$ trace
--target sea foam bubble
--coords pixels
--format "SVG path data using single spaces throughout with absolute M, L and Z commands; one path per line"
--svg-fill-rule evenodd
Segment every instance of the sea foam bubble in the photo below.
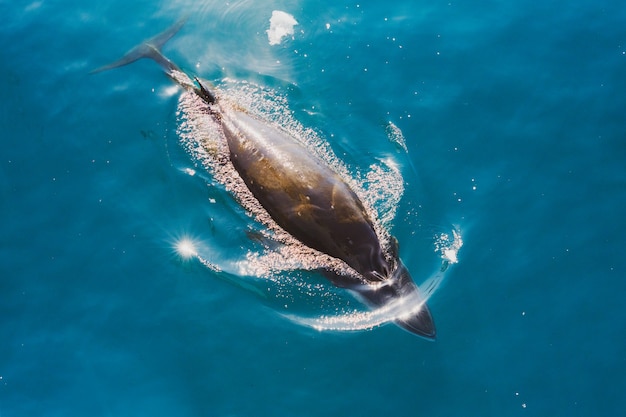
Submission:
M 274 10 L 270 19 L 270 27 L 267 31 L 268 39 L 270 45 L 279 45 L 285 37 L 294 35 L 294 26 L 298 24 L 295 18 L 291 15 L 283 11 Z

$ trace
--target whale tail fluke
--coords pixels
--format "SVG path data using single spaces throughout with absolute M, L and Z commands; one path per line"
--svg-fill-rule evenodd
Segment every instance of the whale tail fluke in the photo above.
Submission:
M 101 72 L 127 65 L 143 58 L 148 58 L 152 59 L 160 65 L 167 74 L 171 74 L 174 71 L 181 71 L 178 67 L 168 59 L 161 53 L 161 49 L 166 42 L 170 39 L 183 27 L 187 20 L 187 16 L 178 21 L 172 26 L 161 33 L 147 40 L 136 46 L 129 51 L 121 58 L 111 63 L 95 69 L 91 71 L 92 74 Z

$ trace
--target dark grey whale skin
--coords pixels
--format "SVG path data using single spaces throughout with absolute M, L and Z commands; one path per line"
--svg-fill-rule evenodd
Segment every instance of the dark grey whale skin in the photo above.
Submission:
M 404 298 L 423 304 L 415 311 L 394 320 L 396 324 L 410 332 L 434 341 L 436 330 L 430 311 L 419 295 L 419 291 L 397 254 L 397 247 L 385 255 L 371 220 L 360 199 L 345 181 L 322 160 L 311 153 L 285 131 L 264 122 L 242 110 L 230 108 L 224 110 L 208 84 L 195 77 L 195 84 L 187 75 L 181 83 L 182 70 L 161 53 L 160 49 L 185 23 L 181 20 L 164 32 L 144 42 L 131 50 L 119 60 L 93 71 L 98 72 L 126 65 L 142 58 L 150 58 L 159 64 L 167 75 L 184 88 L 195 93 L 211 106 L 211 114 L 221 124 L 229 149 L 232 164 L 250 191 L 277 224 L 296 239 L 309 247 L 343 261 L 359 274 L 359 278 L 339 274 L 329 270 L 321 271 L 334 285 L 354 291 L 371 307 L 384 307 Z

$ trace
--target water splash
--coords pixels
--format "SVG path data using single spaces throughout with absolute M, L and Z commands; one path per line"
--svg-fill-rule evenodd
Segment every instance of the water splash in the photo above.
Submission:
M 444 262 L 444 265 L 454 264 L 458 263 L 458 253 L 463 244 L 462 237 L 458 228 L 452 229 L 452 237 L 447 233 L 442 233 L 434 237 L 435 243 L 434 242 L 435 252 L 439 253 Z

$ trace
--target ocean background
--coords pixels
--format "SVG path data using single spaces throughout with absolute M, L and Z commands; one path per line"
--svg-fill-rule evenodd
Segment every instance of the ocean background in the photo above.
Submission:
M 0 218 L 0 417 L 37 416 L 616 416 L 626 408 L 626 314 L 623 301 L 626 287 L 626 10 L 617 0 L 538 1 L 257 1 L 0 1 Z M 440 287 L 428 302 L 439 332 L 436 342 L 425 341 L 391 324 L 361 331 L 318 331 L 285 318 L 282 299 L 224 277 L 194 259 L 183 259 L 174 246 L 185 236 L 236 257 L 253 251 L 238 204 L 201 170 L 179 142 L 178 92 L 155 64 L 147 60 L 93 76 L 89 71 L 114 60 L 139 42 L 164 30 L 184 15 L 190 19 L 163 51 L 186 71 L 217 83 L 226 78 L 261 86 L 286 99 L 295 119 L 316 132 L 354 173 L 365 171 L 382 158 L 392 158 L 401 169 L 405 189 L 390 230 L 400 241 L 400 255 L 419 284 L 441 265 L 436 238 L 459 229 L 464 243 Z M 274 10 L 286 11 L 298 22 L 292 34 L 271 46 L 267 33 Z M 318 296 L 306 309 L 311 313 L 328 308 Z M 405 151 L 389 127 L 396 127 L 407 145 Z

